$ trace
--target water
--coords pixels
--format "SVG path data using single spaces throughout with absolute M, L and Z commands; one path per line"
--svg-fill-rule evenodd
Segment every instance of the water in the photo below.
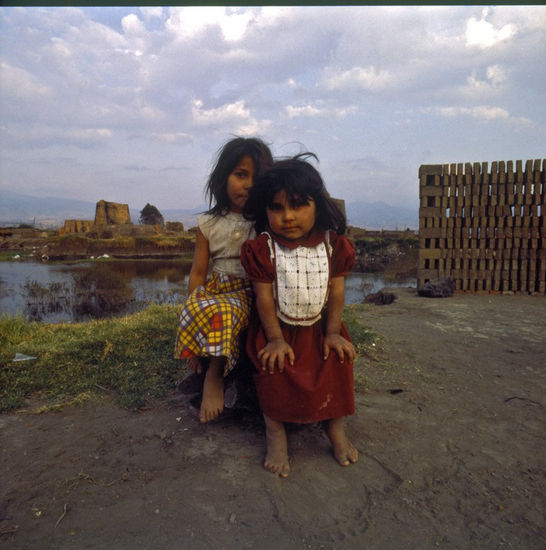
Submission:
M 50 322 L 79 321 L 98 316 L 99 310 L 107 315 L 114 313 L 120 314 L 132 312 L 143 308 L 152 303 L 166 303 L 175 304 L 183 302 L 187 293 L 187 280 L 191 265 L 187 262 L 168 260 L 112 261 L 68 263 L 0 262 L 0 313 L 21 314 L 30 319 Z M 101 285 L 107 289 L 110 301 L 109 308 L 88 299 L 89 291 L 96 296 L 97 287 Z M 84 278 L 91 273 L 95 278 L 91 281 Z M 84 292 L 88 298 L 82 298 Z M 79 281 L 79 286 L 74 284 Z
M 375 293 L 386 287 L 395 289 L 398 288 L 416 287 L 416 277 L 403 277 L 392 280 L 383 273 L 356 273 L 352 272 L 347 275 L 345 285 L 345 304 L 351 304 L 362 303 L 366 295 Z
M 82 307 L 74 293 L 74 281 L 82 281 L 88 274 L 99 271 L 103 280 L 107 280 L 109 288 L 123 307 L 113 309 L 114 313 L 121 314 L 139 310 L 152 303 L 182 304 L 186 297 L 190 263 L 176 260 L 116 260 L 110 261 L 53 264 L 29 262 L 0 262 L 0 313 L 21 314 L 32 320 L 55 322 L 86 320 L 96 315 L 96 311 L 89 311 L 89 307 Z M 415 287 L 415 277 L 387 283 L 383 273 L 350 273 L 346 279 L 346 303 L 361 303 L 366 295 L 376 292 L 384 287 Z M 99 283 L 93 282 L 94 288 Z

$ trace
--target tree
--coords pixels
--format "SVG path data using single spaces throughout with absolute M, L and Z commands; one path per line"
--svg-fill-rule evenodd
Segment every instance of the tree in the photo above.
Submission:
M 140 223 L 147 225 L 156 225 L 158 224 L 162 226 L 164 225 L 164 219 L 162 215 L 158 209 L 154 206 L 147 203 L 145 207 L 140 211 Z

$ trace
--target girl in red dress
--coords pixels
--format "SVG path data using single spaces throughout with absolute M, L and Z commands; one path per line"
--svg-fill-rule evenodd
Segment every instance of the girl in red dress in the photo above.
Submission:
M 244 211 L 245 217 L 255 222 L 257 238 L 244 242 L 240 258 L 255 291 L 256 307 L 249 325 L 247 352 L 257 371 L 254 377 L 257 391 L 266 426 L 266 448 L 265 469 L 286 478 L 290 471 L 284 423 L 310 423 L 323 421 L 337 461 L 344 467 L 358 460 L 358 452 L 346 436 L 343 417 L 354 413 L 353 363 L 355 350 L 342 320 L 344 301 L 344 278 L 354 264 L 354 245 L 344 234 L 346 225 L 344 216 L 328 194 L 319 173 L 304 157 L 315 155 L 308 154 L 277 162 L 258 179 L 251 190 Z

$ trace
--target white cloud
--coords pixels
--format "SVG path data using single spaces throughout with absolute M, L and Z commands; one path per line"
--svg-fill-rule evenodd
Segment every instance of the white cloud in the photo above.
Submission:
M 373 91 L 380 91 L 386 88 L 392 84 L 394 80 L 389 71 L 378 69 L 374 66 L 366 67 L 354 67 L 348 70 L 340 71 L 331 71 L 325 75 L 323 83 L 327 90 L 340 90 L 351 89 Z
M 192 136 L 186 133 L 182 132 L 178 132 L 174 133 L 151 133 L 152 137 L 160 141 L 167 143 L 174 143 L 178 142 L 187 143 L 193 141 Z
M 517 30 L 515 25 L 508 23 L 499 28 L 495 28 L 493 24 L 487 21 L 486 18 L 490 12 L 487 8 L 483 10 L 482 19 L 478 20 L 473 16 L 468 20 L 466 28 L 466 42 L 467 46 L 477 46 L 481 48 L 489 48 L 500 42 L 508 40 L 516 34 Z
M 318 117 L 329 117 L 333 116 L 342 118 L 357 111 L 357 108 L 353 106 L 332 108 L 310 105 L 302 105 L 298 106 L 288 105 L 283 109 L 288 118 L 305 117 L 313 118 Z
M 184 36 L 192 36 L 201 33 L 209 26 L 215 26 L 220 28 L 225 39 L 228 40 L 240 40 L 245 33 L 248 25 L 252 18 L 252 14 L 249 10 L 242 9 L 219 7 L 180 7 L 170 8 L 170 16 L 167 22 L 166 27 L 177 34 Z
M 309 105 L 295 107 L 291 105 L 287 105 L 284 110 L 288 118 L 293 118 L 299 116 L 305 116 L 309 117 L 324 116 L 325 111 Z
M 496 87 L 506 82 L 507 78 L 507 72 L 503 66 L 496 64 L 487 67 L 486 72 L 486 76 L 493 86 Z
M 132 34 L 137 35 L 141 34 L 145 32 L 145 28 L 143 23 L 136 14 L 130 14 L 124 17 L 123 17 L 121 22 L 123 30 L 125 34 Z
M 245 119 L 250 116 L 250 112 L 245 106 L 244 101 L 240 101 L 215 108 L 208 109 L 203 109 L 203 101 L 199 100 L 194 100 L 192 108 L 192 113 L 194 121 L 198 124 L 203 125 L 216 125 L 227 122 L 231 122 L 242 118 Z
M 140 12 L 146 20 L 155 19 L 153 18 L 161 19 L 163 15 L 163 8 L 159 6 L 148 6 L 146 7 L 142 6 L 138 8 Z
M 501 107 L 481 105 L 472 107 L 454 106 L 436 107 L 424 110 L 446 118 L 455 118 L 461 116 L 470 116 L 475 119 L 487 121 L 500 120 L 504 120 L 515 123 L 519 125 L 526 125 L 533 126 L 533 122 L 529 119 L 525 117 L 515 117 L 510 115 L 509 111 Z
M 508 77 L 507 70 L 502 66 L 497 64 L 488 66 L 483 71 L 483 77 L 478 76 L 477 71 L 473 70 L 472 74 L 467 78 L 466 85 L 460 88 L 463 97 L 480 101 L 492 96 L 508 84 Z
M 407 186 L 406 197 L 418 192 L 414 176 L 419 162 L 458 161 L 476 155 L 500 160 L 499 154 L 542 156 L 546 122 L 546 73 L 540 70 L 546 53 L 546 7 L 494 6 L 407 7 L 403 6 L 210 7 L 149 7 L 101 8 L 0 8 L 0 128 L 0 166 L 2 181 L 37 187 L 36 181 L 107 181 L 129 197 L 134 191 L 117 167 L 148 164 L 159 174 L 165 166 L 187 166 L 184 184 L 170 171 L 168 181 L 179 186 L 186 201 L 191 183 L 203 182 L 216 148 L 233 134 L 260 135 L 277 150 L 297 141 L 319 154 L 324 172 L 333 176 L 332 185 L 345 189 L 361 180 L 361 172 L 349 160 L 368 156 L 390 166 L 395 158 L 404 179 L 376 170 L 373 190 Z M 53 156 L 74 159 L 69 178 L 63 175 L 63 164 L 49 163 L 47 170 L 36 168 L 36 160 Z M 101 174 L 77 173 L 80 166 L 97 167 Z M 340 158 L 348 161 L 346 170 L 339 173 Z M 356 186 L 355 197 L 366 192 Z
M 0 64 L 0 72 L 3 92 L 12 99 L 33 98 L 40 99 L 51 92 L 51 88 L 43 84 L 33 75 L 27 71 L 18 67 L 16 67 L 4 62 Z
M 471 113 L 473 117 L 487 120 L 500 119 L 506 119 L 510 118 L 509 112 L 505 109 L 500 107 L 477 106 L 470 109 L 470 113 Z
M 238 101 L 231 103 L 208 109 L 203 108 L 204 104 L 202 100 L 194 100 L 192 106 L 192 117 L 195 124 L 203 128 L 207 128 L 217 133 L 244 135 L 246 136 L 255 135 L 262 135 L 270 129 L 272 122 L 266 119 L 258 120 L 252 116 L 250 111 L 246 106 L 244 101 Z

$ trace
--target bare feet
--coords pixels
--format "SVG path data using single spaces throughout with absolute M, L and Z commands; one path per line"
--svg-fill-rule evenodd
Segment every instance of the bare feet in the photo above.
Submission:
M 201 374 L 203 369 L 201 361 L 198 357 L 189 357 L 187 360 L 187 367 L 195 373 L 197 374 Z
M 345 432 L 343 418 L 336 418 L 325 422 L 326 431 L 332 445 L 334 457 L 341 466 L 347 466 L 358 461 L 358 451 L 350 441 Z
M 277 475 L 284 478 L 288 477 L 290 472 L 290 468 L 287 450 L 287 440 L 285 428 L 283 423 L 274 420 L 264 415 L 266 426 L 266 455 L 264 463 L 264 468 Z
M 200 411 L 200 421 L 203 423 L 216 419 L 224 410 L 224 380 L 223 376 L 224 362 L 223 358 L 212 358 L 209 367 L 206 372 L 203 388 L 203 394 Z

